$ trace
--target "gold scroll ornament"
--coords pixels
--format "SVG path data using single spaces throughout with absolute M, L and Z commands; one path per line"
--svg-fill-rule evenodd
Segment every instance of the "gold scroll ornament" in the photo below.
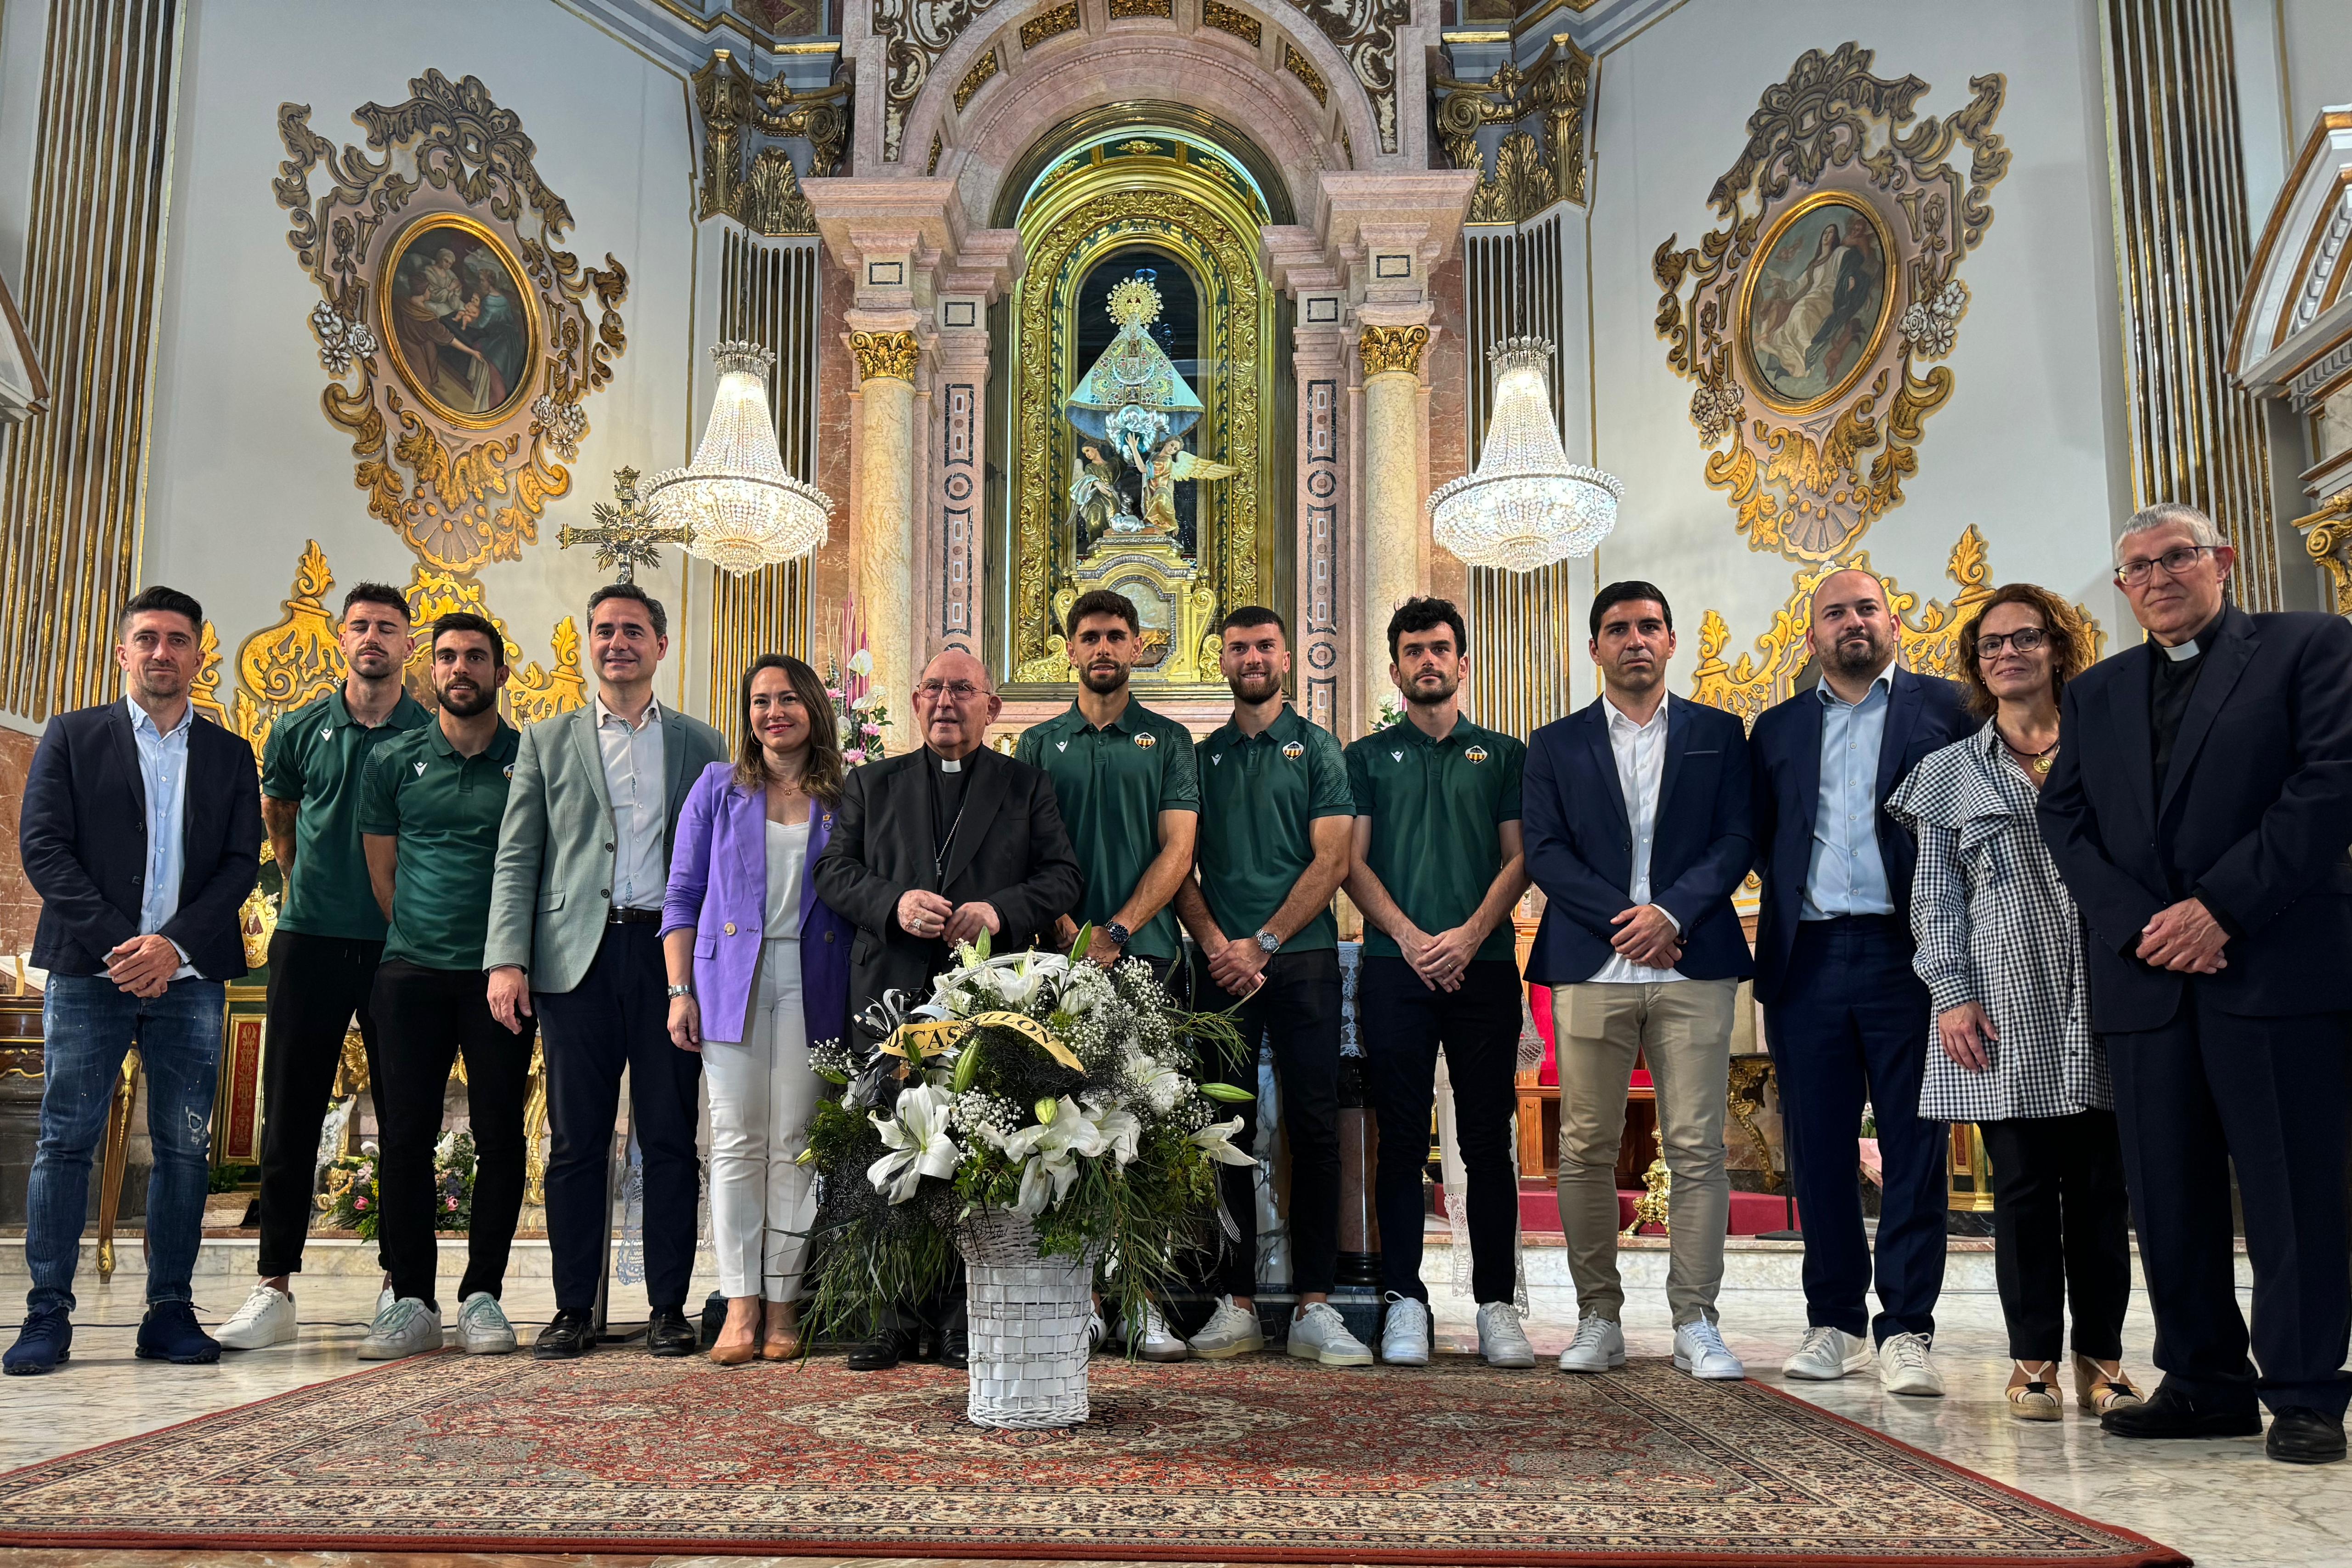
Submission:
M 2011 153 L 1990 128 L 2002 105 L 2006 79 L 1997 73 L 1970 78 L 1971 100 L 1950 117 L 1915 119 L 1915 105 L 1928 85 L 1914 76 L 1892 80 L 1870 74 L 1873 52 L 1850 42 L 1827 54 L 1809 49 L 1749 117 L 1748 144 L 1708 196 L 1723 225 L 1687 250 L 1670 236 L 1654 253 L 1652 271 L 1662 290 L 1656 321 L 1671 368 L 1696 384 L 1689 406 L 1710 486 L 1724 490 L 1751 548 L 1806 562 L 1829 562 L 1851 549 L 1876 519 L 1901 503 L 1927 416 L 1951 397 L 1955 374 L 1937 361 L 1950 353 L 1969 295 L 1956 268 L 1993 219 L 1987 195 L 2007 172 Z M 1958 144 L 1969 149 L 1966 175 L 1946 160 Z
M 912 331 L 851 332 L 850 348 L 857 364 L 861 381 L 881 378 L 913 382 L 919 356 L 919 340 Z
M 1430 339 L 1426 326 L 1394 327 L 1365 326 L 1360 337 L 1360 351 L 1363 364 L 1363 374 L 1368 378 L 1383 374 L 1401 373 L 1418 375 L 1423 353 Z

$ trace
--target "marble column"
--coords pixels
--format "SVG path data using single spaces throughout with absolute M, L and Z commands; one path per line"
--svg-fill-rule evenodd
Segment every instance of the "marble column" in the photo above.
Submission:
M 874 664 L 871 684 L 886 694 L 893 719 L 886 741 L 893 754 L 914 742 L 908 720 L 918 670 L 914 666 L 917 639 L 914 573 L 916 397 L 914 382 L 919 350 L 910 312 L 902 326 L 887 321 L 856 321 L 865 312 L 854 312 L 849 344 L 860 375 L 858 455 L 859 510 L 855 533 L 856 598 L 865 616 Z
M 981 657 L 982 486 L 986 435 L 985 410 L 990 364 L 989 332 L 976 323 L 983 319 L 984 300 L 950 299 L 942 306 L 943 327 L 937 341 L 934 388 L 938 424 L 933 445 L 941 457 L 931 474 L 933 527 L 932 572 L 938 584 L 931 623 L 924 628 L 925 646 L 938 651 L 952 647 Z
M 1346 439 L 1341 410 L 1346 393 L 1346 342 L 1339 321 L 1339 300 L 1328 294 L 1307 300 L 1301 316 L 1335 324 L 1299 324 L 1294 331 L 1294 372 L 1298 390 L 1297 450 L 1297 605 L 1294 623 L 1297 691 L 1301 710 L 1313 721 L 1338 732 L 1355 733 L 1353 677 L 1343 666 L 1341 624 L 1350 605 L 1355 575 L 1347 550 Z
M 1423 517 L 1420 380 L 1421 360 L 1431 333 L 1424 323 L 1368 324 L 1358 338 L 1363 373 L 1362 521 L 1362 595 L 1355 636 L 1362 674 L 1362 711 L 1358 721 L 1368 730 L 1382 701 L 1393 694 L 1384 629 L 1396 606 L 1422 591 Z

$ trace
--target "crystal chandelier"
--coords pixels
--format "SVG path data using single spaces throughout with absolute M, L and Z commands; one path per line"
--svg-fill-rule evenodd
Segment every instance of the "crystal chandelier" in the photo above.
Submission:
M 684 547 L 725 570 L 738 574 L 807 553 L 825 542 L 834 501 L 822 491 L 791 474 L 783 464 L 767 395 L 766 374 L 775 355 L 759 343 L 738 342 L 716 344 L 711 352 L 720 377 L 709 421 L 690 467 L 656 474 L 646 486 L 646 500 L 662 524 L 685 528 Z
M 1547 338 L 1506 338 L 1489 351 L 1494 368 L 1494 405 L 1476 471 L 1441 487 L 1428 500 L 1433 539 L 1468 563 L 1526 573 L 1568 557 L 1589 555 L 1614 527 L 1623 484 L 1598 468 L 1569 463 L 1554 420 L 1545 374 L 1554 349 Z

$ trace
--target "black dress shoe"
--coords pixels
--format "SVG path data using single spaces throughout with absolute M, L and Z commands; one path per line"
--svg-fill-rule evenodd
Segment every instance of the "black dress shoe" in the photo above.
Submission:
M 539 1333 L 534 1342 L 532 1352 L 535 1359 L 544 1360 L 575 1359 L 594 1350 L 596 1340 L 591 1314 L 584 1310 L 559 1310 L 549 1325 Z
M 968 1328 L 961 1320 L 940 1330 L 939 1361 L 941 1365 L 955 1370 L 967 1370 L 970 1364 Z
M 852 1349 L 847 1359 L 847 1369 L 854 1372 L 890 1371 L 903 1360 L 911 1359 L 915 1349 L 916 1335 L 910 1331 L 885 1330 L 870 1340 Z
M 2101 1416 L 2102 1429 L 2118 1436 L 2144 1439 L 2208 1438 L 2257 1436 L 2263 1430 L 2259 1412 L 2252 1405 L 2235 1409 L 2200 1408 L 2175 1386 L 2167 1382 L 2142 1404 L 2120 1405 Z
M 2266 1452 L 2271 1459 L 2295 1464 L 2323 1464 L 2342 1461 L 2347 1457 L 2345 1426 L 2341 1418 L 2332 1418 L 2314 1408 L 2296 1406 L 2275 1411 L 2266 1438 Z
M 679 1306 L 652 1308 L 647 1329 L 647 1350 L 655 1357 L 673 1358 L 691 1355 L 698 1352 L 699 1336 L 698 1327 L 688 1321 Z

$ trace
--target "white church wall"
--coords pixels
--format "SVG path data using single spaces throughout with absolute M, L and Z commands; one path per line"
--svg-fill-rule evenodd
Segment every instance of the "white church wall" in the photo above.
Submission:
M 2323 107 L 2352 102 L 2352 4 L 2345 0 L 2279 0 L 2279 47 L 2285 79 L 2292 147 L 2298 149 Z
M 1950 399 L 1928 416 L 1902 503 L 1860 540 L 1875 567 L 1925 600 L 1953 596 L 1946 562 L 1969 524 L 1983 532 L 1995 581 L 2034 579 L 2086 604 L 2113 638 L 2124 610 L 2105 574 L 2112 529 L 2131 508 L 2123 439 L 2109 189 L 2096 28 L 2089 1 L 1994 0 L 1969 6 L 1965 26 L 1938 0 L 1783 0 L 1767 8 L 1732 0 L 1693 0 L 1602 58 L 1594 137 L 1592 243 L 1596 460 L 1627 483 L 1620 528 L 1601 552 L 1598 579 L 1652 578 L 1675 603 L 1681 643 L 1670 680 L 1687 692 L 1702 610 L 1718 609 L 1730 626 L 1726 662 L 1750 648 L 1790 595 L 1797 563 L 1749 549 L 1723 491 L 1708 488 L 1688 406 L 1694 384 L 1672 372 L 1654 325 L 1659 296 L 1652 258 L 1669 235 L 1687 248 L 1719 224 L 1706 197 L 1745 145 L 1747 118 L 1804 50 L 1854 41 L 1875 51 L 1874 74 L 1926 79 L 1919 112 L 1947 115 L 1969 102 L 1970 76 L 2004 73 L 2008 90 L 1995 127 L 2012 156 L 2009 173 L 1989 194 L 1995 219 L 1957 271 L 1972 294 L 1949 364 L 1958 384 Z
M 188 12 L 163 307 L 142 581 L 173 583 L 202 598 L 230 662 L 242 638 L 277 621 L 305 539 L 321 542 L 337 580 L 330 604 L 362 577 L 407 585 L 416 559 L 393 531 L 367 513 L 348 439 L 320 411 L 325 374 L 306 318 L 320 296 L 287 242 L 288 218 L 270 191 L 285 153 L 275 124 L 280 102 L 308 103 L 311 129 L 341 146 L 364 139 L 350 112 L 363 103 L 398 104 L 426 68 L 480 77 L 496 104 L 519 115 L 543 182 L 568 203 L 576 222 L 560 243 L 588 267 L 615 256 L 629 273 L 625 352 L 613 358 L 614 380 L 585 401 L 590 426 L 564 497 L 549 501 L 520 561 L 486 563 L 478 577 L 526 661 L 551 662 L 551 628 L 567 613 L 582 622 L 585 595 L 604 579 L 588 549 L 558 550 L 557 529 L 588 522 L 621 465 L 650 472 L 688 460 L 695 235 L 690 206 L 692 162 L 681 79 L 557 4 L 417 0 L 392 8 L 338 3 L 331 30 L 319 5 L 298 0 L 207 0 Z M 684 611 L 677 552 L 665 552 L 663 568 L 639 577 L 672 613 L 673 650 L 657 690 L 674 700 L 685 658 L 677 636 Z M 224 667 L 223 699 L 235 686 L 233 663 Z

